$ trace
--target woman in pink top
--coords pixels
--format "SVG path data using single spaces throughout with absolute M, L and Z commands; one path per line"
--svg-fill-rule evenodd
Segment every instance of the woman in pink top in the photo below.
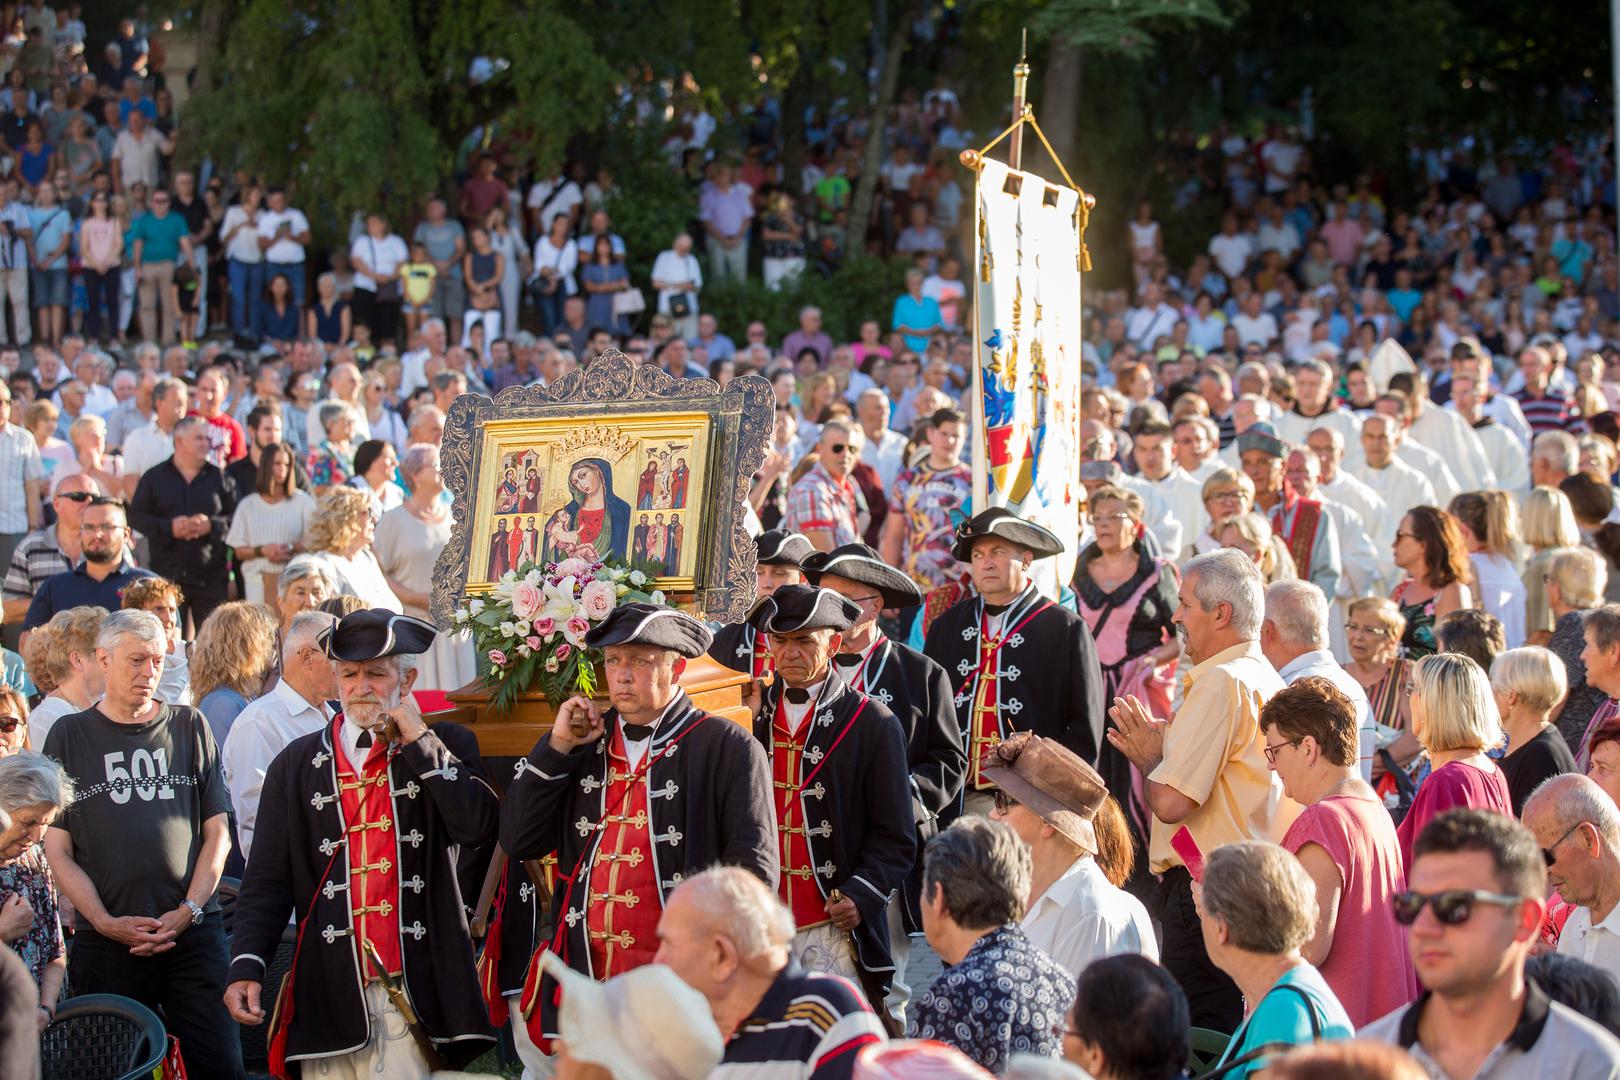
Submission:
M 120 281 L 123 250 L 123 227 L 111 210 L 109 196 L 101 191 L 91 195 L 86 215 L 82 221 L 78 238 L 87 297 L 87 310 L 84 328 L 87 336 L 108 345 L 110 339 L 119 337 Z M 104 310 L 107 322 L 102 320 Z
M 1460 806 L 1495 811 L 1512 818 L 1511 799 L 1505 776 L 1486 752 L 1505 741 L 1498 713 L 1486 674 L 1475 661 L 1458 653 L 1441 653 L 1421 659 L 1412 670 L 1410 690 L 1411 731 L 1428 754 L 1433 770 L 1421 785 L 1408 812 L 1397 831 L 1404 866 L 1409 866 L 1413 842 L 1428 822 L 1442 811 Z
M 1306 808 L 1284 835 L 1281 846 L 1294 854 L 1314 883 L 1317 908 L 1314 933 L 1301 952 L 1319 971 L 1357 1028 L 1404 1005 L 1417 995 L 1417 980 L 1403 931 L 1393 914 L 1393 897 L 1406 888 L 1403 863 L 1392 820 L 1375 791 L 1359 777 L 1357 716 L 1349 697 L 1324 678 L 1307 675 L 1274 696 L 1260 712 L 1268 760 L 1286 795 Z

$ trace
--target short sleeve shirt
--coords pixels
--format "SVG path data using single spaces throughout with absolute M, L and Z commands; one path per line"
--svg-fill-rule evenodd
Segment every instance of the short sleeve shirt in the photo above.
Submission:
M 840 485 L 818 461 L 790 491 L 786 526 L 795 531 L 826 531 L 832 533 L 834 546 L 859 542 L 862 534 L 861 515 L 861 495 L 853 480 L 847 479 Z
M 425 221 L 419 223 L 413 235 L 413 240 L 425 246 L 431 259 L 438 261 L 448 259 L 454 255 L 457 241 L 465 241 L 465 229 L 459 221 L 448 219 L 435 225 Z M 452 280 L 460 280 L 461 270 L 459 261 L 452 264 L 446 272 Z
M 45 740 L 44 753 L 60 762 L 74 782 L 76 799 L 54 826 L 72 835 L 75 862 L 88 874 L 109 914 L 158 916 L 179 906 L 186 895 L 201 846 L 204 822 L 229 810 L 229 799 L 216 745 L 202 714 L 193 708 L 163 704 L 152 719 L 140 724 L 116 724 L 95 707 L 59 719 Z
M 955 539 L 955 514 L 967 514 L 972 497 L 972 468 L 964 463 L 942 470 L 934 470 L 925 462 L 901 472 L 895 486 L 890 509 L 903 515 L 906 527 L 901 568 L 917 583 L 927 589 L 966 580 L 968 568 L 951 554 Z

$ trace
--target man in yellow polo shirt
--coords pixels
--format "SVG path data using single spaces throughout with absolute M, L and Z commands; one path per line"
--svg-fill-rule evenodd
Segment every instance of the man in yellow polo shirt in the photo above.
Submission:
M 1170 839 L 1184 825 L 1205 855 L 1223 844 L 1246 839 L 1277 840 L 1299 813 L 1268 766 L 1268 753 L 1259 719 L 1261 708 L 1285 684 L 1260 650 L 1258 640 L 1264 609 L 1264 583 L 1252 560 L 1236 549 L 1223 549 L 1190 560 L 1184 570 L 1174 620 L 1193 668 L 1184 677 L 1183 701 L 1172 722 L 1154 718 L 1136 697 L 1118 698 L 1109 713 L 1116 726 L 1107 737 L 1145 776 L 1144 795 L 1153 816 L 1149 844 L 1150 868 L 1161 877 L 1155 900 L 1163 930 L 1162 963 L 1185 989 L 1194 1025 L 1231 1033 L 1243 1017 L 1243 1001 L 1236 984 L 1209 961 L 1192 895 L 1190 872 Z

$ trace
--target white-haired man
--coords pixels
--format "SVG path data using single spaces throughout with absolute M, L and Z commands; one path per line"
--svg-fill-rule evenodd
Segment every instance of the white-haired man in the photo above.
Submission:
M 282 638 L 280 679 L 269 692 L 249 703 L 233 722 L 220 753 L 236 819 L 237 841 L 245 860 L 249 856 L 265 775 L 276 756 L 294 740 L 325 728 L 332 715 L 329 703 L 338 693 L 333 667 L 317 640 L 321 633 L 330 629 L 336 619 L 326 612 L 308 611 L 295 615 Z
M 874 386 L 862 391 L 856 401 L 856 416 L 867 437 L 861 453 L 861 460 L 877 471 L 886 490 L 892 490 L 899 475 L 906 467 L 906 451 L 909 441 L 906 436 L 890 427 L 891 403 L 888 394 Z
M 1149 841 L 1150 868 L 1162 878 L 1156 899 L 1163 931 L 1162 961 L 1187 993 L 1194 1025 L 1234 1031 L 1243 1014 L 1242 995 L 1230 978 L 1214 966 L 1207 953 L 1192 897 L 1190 872 L 1170 838 L 1184 825 L 1199 849 L 1206 853 L 1234 840 L 1279 838 L 1300 810 L 1284 796 L 1280 782 L 1268 767 L 1259 717 L 1261 706 L 1284 685 L 1258 644 L 1265 604 L 1263 580 L 1251 559 L 1234 549 L 1224 549 L 1191 559 L 1184 569 L 1174 620 L 1194 667 L 1186 676 L 1186 691 L 1173 724 L 1152 716 L 1135 696 L 1120 698 L 1109 712 L 1118 727 L 1107 732 L 1108 740 L 1135 765 L 1144 778 L 1144 797 L 1153 816 Z
M 1566 902 L 1575 906 L 1559 936 L 1558 951 L 1593 964 L 1614 975 L 1620 968 L 1620 810 L 1602 788 L 1589 777 L 1567 773 L 1544 781 L 1527 799 L 1522 816 L 1524 824 L 1534 833 L 1547 861 L 1549 883 Z
M 1332 366 L 1315 358 L 1302 361 L 1295 371 L 1295 403 L 1292 409 L 1278 416 L 1275 421 L 1279 438 L 1291 443 L 1302 443 L 1310 432 L 1320 428 L 1336 430 L 1347 442 L 1359 438 L 1361 421 L 1352 410 L 1340 405 L 1334 395 L 1334 375 Z
M 216 746 L 204 716 L 194 708 L 164 704 L 154 698 L 169 641 L 161 621 L 148 611 L 126 610 L 108 615 L 97 638 L 96 658 L 105 676 L 105 696 L 88 710 L 62 717 L 48 734 L 42 751 L 63 765 L 78 794 L 74 805 L 48 829 L 45 850 L 59 887 L 77 911 L 74 986 L 81 993 L 119 993 L 164 1010 L 169 1030 L 182 1040 L 182 1053 L 189 1075 L 241 1078 L 244 1074 L 237 1032 L 223 1005 L 227 957 L 223 920 L 215 895 L 230 847 L 229 800 Z
M 1268 585 L 1265 596 L 1265 614 L 1259 639 L 1262 651 L 1285 684 L 1291 685 L 1307 676 L 1323 677 L 1348 697 L 1355 709 L 1358 729 L 1362 732 L 1361 760 L 1364 780 L 1370 778 L 1370 758 L 1372 747 L 1369 737 L 1374 725 L 1370 704 L 1363 688 L 1335 659 L 1330 649 L 1330 608 L 1321 591 L 1309 582 L 1283 579 Z
M 499 799 L 484 778 L 476 740 L 469 730 L 447 721 L 428 726 L 409 695 L 416 680 L 416 657 L 431 646 L 436 631 L 427 623 L 380 609 L 361 609 L 316 635 L 333 669 L 343 710 L 328 724 L 291 742 L 270 764 L 261 791 L 253 845 L 235 911 L 232 962 L 224 1001 L 238 1023 L 260 1025 L 274 1006 L 261 995 L 266 968 L 291 918 L 300 918 L 301 947 L 283 989 L 293 1013 L 278 1016 L 284 1049 L 272 1055 L 271 1072 L 284 1073 L 286 1062 L 311 1062 L 326 1075 L 426 1078 L 434 1068 L 455 1067 L 488 1050 L 495 1039 L 481 995 L 451 850 L 486 845 L 495 834 Z M 397 1005 L 407 997 L 416 1015 L 411 1023 Z
M 1560 487 L 1563 481 L 1577 474 L 1579 470 L 1579 446 L 1577 440 L 1566 431 L 1542 431 L 1535 435 L 1531 445 L 1530 460 L 1531 481 L 1533 486 Z
M 656 962 L 670 967 L 682 980 L 706 996 L 727 1048 L 713 1080 L 749 1080 L 768 1077 L 784 1080 L 843 1080 L 850 1075 L 857 1050 L 886 1039 L 882 1024 L 851 984 L 836 976 L 806 970 L 791 958 L 794 919 L 776 895 L 754 875 L 732 866 L 707 870 L 684 881 L 671 895 L 659 923 Z

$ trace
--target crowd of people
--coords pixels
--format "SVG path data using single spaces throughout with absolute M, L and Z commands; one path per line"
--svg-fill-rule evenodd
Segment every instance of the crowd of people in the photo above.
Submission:
M 495 144 L 407 224 L 363 212 L 324 269 L 296 192 L 227 169 L 171 170 L 175 119 L 156 52 L 133 20 L 91 61 L 75 13 L 22 5 L 0 155 L 0 269 L 10 303 L 0 325 L 0 569 L 0 984 L 26 1002 L 0 1016 L 0 1061 L 25 1061 L 69 994 L 120 993 L 158 1010 L 193 1077 L 243 1076 L 249 1064 L 319 1075 L 425 1076 L 509 1042 L 531 1074 L 594 1077 L 1076 1076 L 1168 1080 L 1196 1067 L 1236 1077 L 1620 1077 L 1620 332 L 1620 280 L 1596 145 L 1520 157 L 1462 142 L 1414 157 L 1427 186 L 1404 210 L 1375 174 L 1339 185 L 1315 174 L 1307 145 L 1281 127 L 1254 141 L 1225 129 L 1184 160 L 1180 199 L 1221 199 L 1230 212 L 1203 255 L 1173 267 L 1151 204 L 1129 225 L 1132 289 L 1089 293 L 1080 412 L 1085 515 L 1072 536 L 972 502 L 971 295 L 961 278 L 963 195 L 949 159 L 966 139 L 951 91 L 906 96 L 887 125 L 877 242 L 913 265 L 848 334 L 808 306 L 780 338 L 763 321 L 724 327 L 701 305 L 705 276 L 784 284 L 846 253 L 854 123 L 817 125 L 801 189 L 784 189 L 768 142 L 749 138 L 739 161 L 711 152 L 715 120 L 689 109 L 666 149 L 692 187 L 692 222 L 635 282 L 611 218 L 612 176 L 576 161 L 539 174 Z M 525 757 L 486 755 L 469 729 L 433 715 L 478 675 L 470 643 L 427 622 L 433 570 L 453 516 L 438 451 L 456 397 L 559 382 L 614 349 L 678 377 L 764 376 L 775 390 L 774 429 L 747 498 L 759 601 L 745 623 L 713 627 L 661 608 L 623 604 L 587 640 L 605 653 L 605 703 L 573 699 Z M 686 662 L 704 654 L 750 676 L 748 726 L 706 715 L 679 686 Z M 1078 562 L 1060 597 L 1036 590 L 1031 566 L 1069 554 Z M 947 966 L 925 987 L 911 958 L 925 943 Z

